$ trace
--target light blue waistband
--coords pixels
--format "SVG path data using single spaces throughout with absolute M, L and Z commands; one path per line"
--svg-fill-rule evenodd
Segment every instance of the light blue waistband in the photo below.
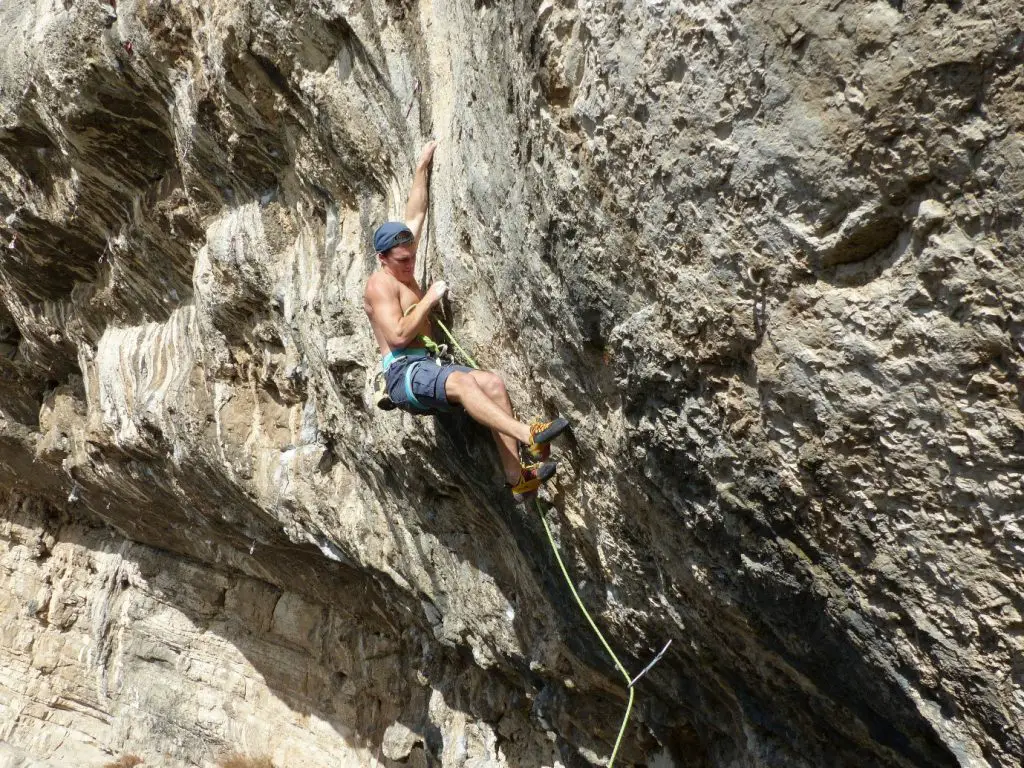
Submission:
M 399 348 L 391 351 L 382 359 L 381 366 L 381 370 L 386 371 L 395 362 L 404 358 L 420 358 L 428 356 L 427 350 L 423 348 Z

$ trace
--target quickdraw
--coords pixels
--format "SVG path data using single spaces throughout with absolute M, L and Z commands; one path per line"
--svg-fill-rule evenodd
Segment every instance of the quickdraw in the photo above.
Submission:
M 451 344 L 463 358 L 468 366 L 476 369 L 480 369 L 475 361 L 462 347 L 451 332 L 439 318 L 433 316 L 432 320 L 440 327 Z M 447 344 L 438 344 L 430 336 L 422 335 L 418 338 L 427 350 L 440 359 L 449 359 L 454 362 L 455 358 L 453 354 L 449 352 Z M 413 304 L 403 312 L 403 318 L 413 311 L 418 304 Z

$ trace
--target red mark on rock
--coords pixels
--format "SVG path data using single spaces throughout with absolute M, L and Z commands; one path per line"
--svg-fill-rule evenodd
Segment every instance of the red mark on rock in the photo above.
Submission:
M 124 49 L 129 56 L 133 55 L 133 42 L 130 40 L 126 40 L 123 44 Z

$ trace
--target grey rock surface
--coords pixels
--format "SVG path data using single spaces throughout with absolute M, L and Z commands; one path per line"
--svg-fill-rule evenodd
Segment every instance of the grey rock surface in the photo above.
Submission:
M 625 702 L 621 681 L 562 583 L 539 520 L 506 499 L 488 435 L 462 416 L 422 419 L 373 409 L 366 375 L 378 364 L 361 305 L 375 223 L 401 214 L 419 147 L 438 138 L 422 272 L 453 286 L 447 320 L 480 363 L 503 374 L 523 416 L 564 414 L 574 422 L 547 513 L 580 592 L 628 668 L 638 671 L 669 638 L 669 654 L 641 683 L 620 762 L 661 766 L 1018 766 L 1024 751 L 1024 412 L 1024 31 L 1024 11 L 1016 0 L 807 2 L 306 0 L 131 1 L 5 0 L 0 6 L 0 482 L 2 505 L 0 761 L 93 766 L 136 752 L 153 765 L 210 767 L 231 750 L 272 756 L 276 765 L 570 766 L 607 763 Z

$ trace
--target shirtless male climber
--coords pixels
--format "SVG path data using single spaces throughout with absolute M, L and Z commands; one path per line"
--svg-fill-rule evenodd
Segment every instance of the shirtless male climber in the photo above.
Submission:
M 494 373 L 445 362 L 431 355 L 422 340 L 432 334 L 431 312 L 441 301 L 447 289 L 445 281 L 436 281 L 425 292 L 415 281 L 416 255 L 428 208 L 428 181 L 436 142 L 429 142 L 420 155 L 405 212 L 406 222 L 386 222 L 373 233 L 373 245 L 382 268 L 368 279 L 363 303 L 383 358 L 381 365 L 385 377 L 387 394 L 395 405 L 411 413 L 430 414 L 451 410 L 452 403 L 461 407 L 476 421 L 492 430 L 508 486 L 520 501 L 556 474 L 557 463 L 549 458 L 550 442 L 570 425 L 563 417 L 544 423 L 526 424 L 515 419 L 503 379 Z M 518 449 L 521 444 L 529 461 L 522 465 Z

